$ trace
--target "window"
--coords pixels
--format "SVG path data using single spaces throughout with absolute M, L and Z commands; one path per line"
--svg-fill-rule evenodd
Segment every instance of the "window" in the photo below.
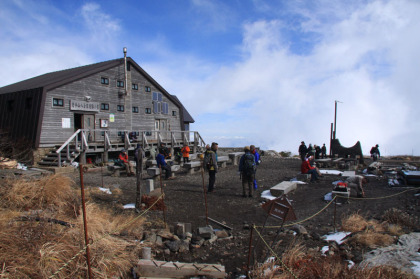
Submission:
M 53 106 L 63 107 L 64 105 L 64 100 L 62 99 L 57 98 L 53 98 Z
M 151 114 L 151 108 L 145 108 L 145 113 L 147 114 Z
M 137 113 L 139 112 L 139 108 L 137 107 L 132 107 L 132 112 Z
M 117 83 L 117 87 L 122 87 L 120 88 L 124 87 L 124 81 L 118 80 Z
M 172 116 L 177 116 L 177 111 L 172 111 Z
M 109 104 L 107 103 L 101 103 L 101 110 L 109 110 Z
M 101 84 L 105 85 L 109 85 L 109 79 L 105 77 L 101 77 Z
M 159 102 L 153 102 L 153 112 L 156 114 L 161 113 L 161 103 Z
M 138 90 L 138 84 L 133 83 L 132 86 L 133 91 L 134 90 Z
M 157 101 L 161 102 L 163 98 L 162 95 L 162 93 L 157 92 L 153 92 L 153 101 Z
M 124 105 L 117 105 L 117 111 L 124 112 Z
M 151 92 L 151 87 L 147 86 L 145 86 L 145 92 Z
M 147 131 L 145 132 L 146 136 L 152 136 L 152 132 L 151 131 Z
M 161 105 L 162 109 L 162 113 L 164 114 L 168 114 L 168 103 L 164 102 L 162 102 Z
M 122 131 L 118 131 L 118 136 L 120 137 L 124 135 L 124 132 Z

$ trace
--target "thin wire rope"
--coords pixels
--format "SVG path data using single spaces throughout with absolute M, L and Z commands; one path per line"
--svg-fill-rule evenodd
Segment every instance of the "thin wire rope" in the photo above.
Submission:
M 257 228 L 254 224 L 254 229 L 257 233 L 258 235 L 266 246 L 270 251 L 285 268 L 295 279 L 299 279 L 298 278 L 293 272 L 281 259 L 275 252 L 268 244 L 257 229 Z

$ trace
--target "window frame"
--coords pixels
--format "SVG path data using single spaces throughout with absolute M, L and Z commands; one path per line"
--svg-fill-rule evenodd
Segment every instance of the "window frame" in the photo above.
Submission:
M 100 110 L 103 111 L 109 111 L 109 103 L 101 103 L 100 106 Z
M 117 105 L 117 111 L 120 112 L 124 112 L 125 110 L 125 109 L 124 105 Z
M 137 106 L 133 106 L 132 108 L 132 112 L 135 113 L 139 113 L 139 107 Z
M 139 88 L 137 83 L 132 83 L 132 90 L 138 91 Z
M 145 92 L 151 92 L 151 87 L 149 86 L 145 86 Z
M 60 108 L 64 108 L 64 98 L 54 98 L 53 96 L 52 101 L 52 107 Z M 54 102 L 57 101 L 57 103 Z
M 125 86 L 125 82 L 122 80 L 117 80 L 116 83 L 116 87 L 119 88 L 124 88 Z
M 109 78 L 107 77 L 101 77 L 101 81 L 100 81 L 102 85 L 109 86 Z
M 152 114 L 152 109 L 147 107 L 146 109 L 145 107 L 145 114 Z

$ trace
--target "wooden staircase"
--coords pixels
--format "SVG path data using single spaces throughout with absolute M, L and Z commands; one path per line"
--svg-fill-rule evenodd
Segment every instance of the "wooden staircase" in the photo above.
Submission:
M 81 152 L 76 150 L 75 146 L 73 145 L 74 146 L 69 146 L 69 155 L 68 157 L 66 151 L 62 150 L 61 151 L 61 157 L 57 152 L 57 150 L 62 146 L 57 146 L 52 150 L 37 163 L 39 166 L 44 167 L 54 167 L 71 165 L 79 156 Z M 58 161 L 60 157 L 60 163 L 59 165 Z

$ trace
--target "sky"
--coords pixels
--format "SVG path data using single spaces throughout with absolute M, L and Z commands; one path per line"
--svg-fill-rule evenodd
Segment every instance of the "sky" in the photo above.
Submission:
M 206 142 L 218 142 L 220 147 L 240 147 L 252 144 L 265 150 L 288 151 L 296 154 L 300 141 L 329 147 L 331 125 L 334 121 L 336 104 L 337 137 L 343 146 L 350 147 L 360 140 L 363 154 L 368 154 L 372 145 L 379 144 L 382 155 L 420 155 L 420 111 L 417 107 L 420 103 L 420 0 L 317 0 L 132 0 L 128 1 L 36 0 L 0 0 L 0 87 L 45 73 L 123 57 L 123 47 L 127 47 L 129 55 L 170 93 L 178 97 L 195 120 L 190 129 L 199 132 Z

